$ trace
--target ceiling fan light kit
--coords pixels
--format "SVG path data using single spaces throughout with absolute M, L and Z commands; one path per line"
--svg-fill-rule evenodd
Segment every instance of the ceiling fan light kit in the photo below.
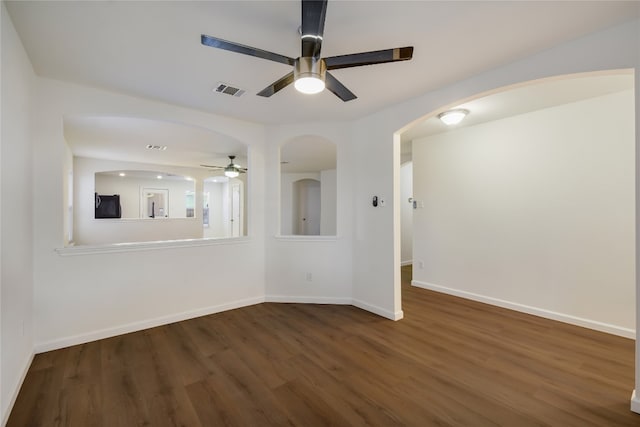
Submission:
M 326 86 L 326 65 L 324 60 L 311 57 L 302 57 L 295 60 L 294 69 L 294 87 L 300 92 L 306 94 L 314 94 L 322 92 Z
M 239 172 L 235 167 L 235 165 L 230 165 L 226 167 L 225 166 L 224 175 L 230 178 L 235 178 L 239 176 Z
M 201 39 L 202 45 L 230 51 L 281 63 L 293 67 L 293 70 L 261 91 L 257 95 L 265 97 L 269 97 L 292 83 L 297 90 L 306 94 L 320 93 L 326 88 L 345 102 L 356 99 L 356 96 L 329 72 L 331 70 L 400 61 L 411 60 L 413 51 L 412 46 L 321 58 L 321 51 L 327 4 L 327 0 L 302 0 L 302 23 L 300 27 L 301 41 L 301 56 L 295 59 L 287 56 L 202 34 Z
M 227 166 L 223 167 L 222 166 L 206 165 L 203 164 L 199 166 L 213 169 L 222 170 L 225 176 L 229 178 L 234 178 L 238 177 L 240 173 L 246 173 L 248 169 L 243 168 L 239 165 L 235 163 L 235 155 L 228 155 L 230 162 Z

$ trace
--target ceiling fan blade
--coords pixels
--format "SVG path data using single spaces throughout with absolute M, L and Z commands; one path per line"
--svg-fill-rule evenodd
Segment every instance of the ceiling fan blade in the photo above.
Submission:
M 337 96 L 345 102 L 352 100 L 358 97 L 348 89 L 332 75 L 328 72 L 326 72 L 325 79 L 326 88 Z
M 199 166 L 203 167 L 217 169 L 223 169 L 225 168 L 220 166 L 208 165 L 202 164 Z
M 294 75 L 292 71 L 280 79 L 270 85 L 258 93 L 257 95 L 265 97 L 269 97 L 282 89 L 290 84 L 294 82 Z
M 281 63 L 293 66 L 294 64 L 294 59 L 289 57 L 271 52 L 256 48 L 228 41 L 214 37 L 202 34 L 201 37 L 201 42 L 203 45 L 230 51 Z
M 413 50 L 413 46 L 405 47 L 382 50 L 329 57 L 324 59 L 328 70 L 347 68 L 361 66 L 392 62 L 409 60 L 412 58 Z
M 321 49 L 325 20 L 327 4 L 327 0 L 302 0 L 302 20 L 301 31 L 302 47 L 301 56 L 319 58 Z

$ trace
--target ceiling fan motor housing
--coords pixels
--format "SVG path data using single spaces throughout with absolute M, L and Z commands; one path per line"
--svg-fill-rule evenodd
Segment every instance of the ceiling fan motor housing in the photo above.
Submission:
M 295 59 L 294 68 L 294 80 L 307 77 L 316 78 L 325 81 L 326 69 L 326 65 L 324 59 L 309 57 L 300 57 Z

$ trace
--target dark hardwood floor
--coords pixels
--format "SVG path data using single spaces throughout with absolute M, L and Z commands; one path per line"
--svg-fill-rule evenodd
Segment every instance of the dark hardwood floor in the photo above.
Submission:
M 350 306 L 287 304 L 261 304 L 37 355 L 31 366 L 7 426 L 285 426 L 394 426 L 640 426 L 640 416 L 628 410 L 634 371 L 634 341 L 420 289 L 410 287 L 410 268 L 403 268 L 403 320 L 395 323 Z

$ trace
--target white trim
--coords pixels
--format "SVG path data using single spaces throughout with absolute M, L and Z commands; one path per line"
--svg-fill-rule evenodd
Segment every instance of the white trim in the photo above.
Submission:
M 316 304 L 325 304 L 346 305 L 350 305 L 352 302 L 351 298 L 333 297 L 298 296 L 272 295 L 267 295 L 264 302 L 277 303 L 293 303 Z
M 305 242 L 332 241 L 336 241 L 340 239 L 340 237 L 336 235 L 276 235 L 273 237 L 277 240 L 284 241 Z
M 92 254 L 117 253 L 172 248 L 193 247 L 232 244 L 245 244 L 251 242 L 250 238 L 245 236 L 234 238 L 213 238 L 189 239 L 142 242 L 134 242 L 99 245 L 77 245 L 54 249 L 61 256 L 74 256 Z
M 476 301 L 493 305 L 537 316 L 570 324 L 616 335 L 627 338 L 634 339 L 636 335 L 635 330 L 580 317 L 539 308 L 486 296 L 419 281 L 413 279 L 411 285 L 417 287 Z
M 218 305 L 174 314 L 113 327 L 76 335 L 36 344 L 35 349 L 35 354 L 71 346 L 111 337 L 159 326 L 194 318 L 261 303 L 265 301 L 263 297 L 255 297 L 247 299 L 235 301 Z
M 636 390 L 634 389 L 631 397 L 631 401 L 630 408 L 632 412 L 639 413 L 640 415 L 640 397 L 636 394 Z
M 413 260 L 408 260 L 404 261 L 401 261 L 401 264 L 399 265 L 404 266 L 411 265 L 413 264 Z
M 341 305 L 352 305 L 356 307 L 391 320 L 397 321 L 403 318 L 403 311 L 391 312 L 379 307 L 361 301 L 343 297 L 288 296 L 280 295 L 267 295 L 269 296 L 251 298 L 179 313 L 98 330 L 86 333 L 70 336 L 36 344 L 33 350 L 36 354 L 116 336 L 203 316 L 266 302 L 279 303 L 330 304 Z
M 23 367 L 20 377 L 11 394 L 11 397 L 8 406 L 6 407 L 6 411 L 2 416 L 2 423 L 0 425 L 5 426 L 8 420 L 16 401 L 29 369 L 33 361 L 35 354 L 33 351 Z
M 353 299 L 352 303 L 354 306 L 377 315 L 381 316 L 394 321 L 401 320 L 403 317 L 403 311 L 401 310 L 395 312 L 389 311 L 380 307 L 359 300 Z

